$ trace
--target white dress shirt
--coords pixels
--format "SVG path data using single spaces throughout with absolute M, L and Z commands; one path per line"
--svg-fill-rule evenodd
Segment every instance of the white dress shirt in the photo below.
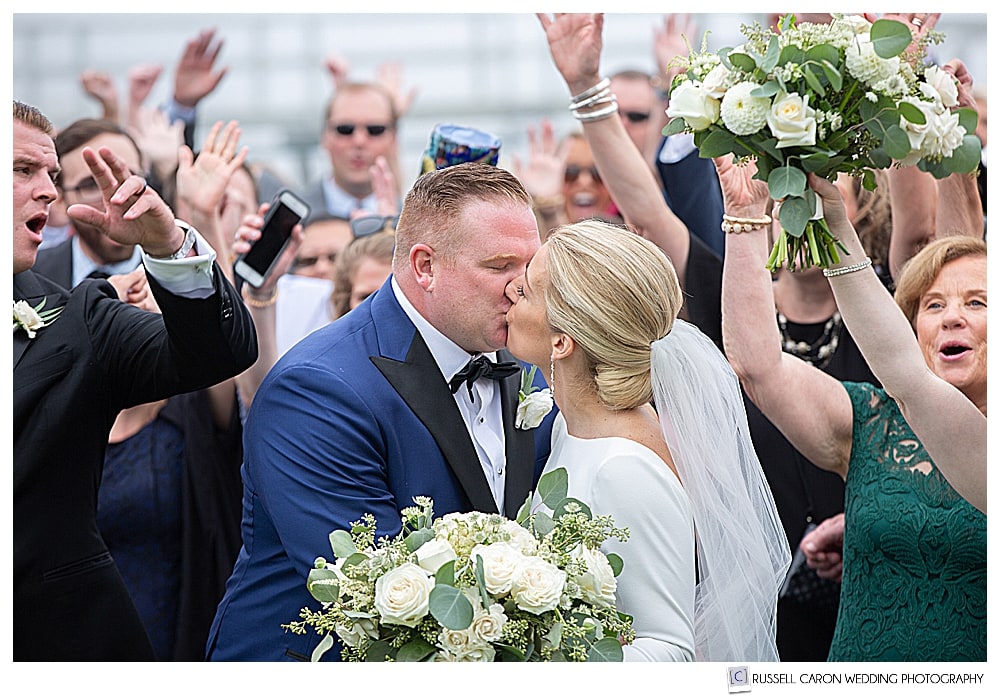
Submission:
M 473 386 L 474 399 L 470 399 L 468 388 L 463 384 L 454 395 L 456 402 L 476 449 L 481 465 L 499 511 L 504 511 L 504 498 L 506 467 L 506 456 L 499 385 L 495 380 L 485 378 L 476 381 Z M 391 283 L 395 297 L 422 337 L 442 374 L 442 378 L 446 384 L 476 355 L 471 355 L 444 335 L 419 314 L 400 289 L 393 277 Z M 496 361 L 496 352 L 485 354 L 490 360 Z

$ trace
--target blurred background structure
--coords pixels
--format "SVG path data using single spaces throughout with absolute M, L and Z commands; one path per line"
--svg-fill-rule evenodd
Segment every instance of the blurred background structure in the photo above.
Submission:
M 140 63 L 161 63 L 164 70 L 146 105 L 161 105 L 172 93 L 173 71 L 186 41 L 203 29 L 215 28 L 224 45 L 216 65 L 228 67 L 229 73 L 199 107 L 195 142 L 199 145 L 209 126 L 216 120 L 238 119 L 243 129 L 242 142 L 250 147 L 250 161 L 267 165 L 293 187 L 313 180 L 328 168 L 328 158 L 319 145 L 325 106 L 335 85 L 323 62 L 332 54 L 347 60 L 351 79 L 372 80 L 378 65 L 394 61 L 402 64 L 402 88 L 419 90 L 412 107 L 399 126 L 400 162 L 404 192 L 419 172 L 420 156 L 436 123 L 456 123 L 492 132 L 503 140 L 500 166 L 507 166 L 512 155 L 527 155 L 526 127 L 549 117 L 560 136 L 578 127 L 565 108 L 570 98 L 550 59 L 544 35 L 535 16 L 529 13 L 409 14 L 235 13 L 115 14 L 23 13 L 13 14 L 13 97 L 38 107 L 60 127 L 81 116 L 99 117 L 100 106 L 83 92 L 79 77 L 86 68 L 106 71 L 116 79 L 122 99 L 127 95 L 127 70 Z M 610 13 L 605 18 L 605 75 L 627 67 L 654 72 L 653 29 L 663 26 L 664 14 Z M 937 26 L 948 38 L 934 53 L 941 62 L 957 56 L 965 61 L 979 87 L 986 88 L 986 13 L 944 14 Z M 765 13 L 691 15 L 702 32 L 711 30 L 708 47 L 714 50 L 741 42 L 740 24 L 769 20 Z M 689 39 L 700 47 L 701 35 Z

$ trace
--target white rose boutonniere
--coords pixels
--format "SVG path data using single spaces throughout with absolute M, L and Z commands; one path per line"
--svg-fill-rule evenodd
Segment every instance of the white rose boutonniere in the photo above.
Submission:
M 25 330 L 29 339 L 35 338 L 37 331 L 53 323 L 64 308 L 59 308 L 43 311 L 45 300 L 43 299 L 41 303 L 33 308 L 27 302 L 23 300 L 13 302 L 13 330 L 17 331 L 20 327 Z
M 515 422 L 515 427 L 524 430 L 536 428 L 553 407 L 553 400 L 550 388 L 540 389 L 532 385 L 537 366 L 532 366 L 530 371 L 522 371 L 522 378 L 518 398 L 518 405 Z

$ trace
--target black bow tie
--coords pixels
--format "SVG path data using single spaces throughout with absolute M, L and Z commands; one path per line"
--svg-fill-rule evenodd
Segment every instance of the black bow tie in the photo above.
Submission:
M 519 364 L 511 361 L 507 362 L 495 363 L 484 356 L 480 356 L 472 360 L 455 375 L 449 382 L 449 386 L 452 393 L 456 393 L 463 383 L 467 383 L 470 399 L 474 401 L 472 386 L 476 380 L 483 377 L 495 380 L 500 380 L 516 373 L 520 370 Z

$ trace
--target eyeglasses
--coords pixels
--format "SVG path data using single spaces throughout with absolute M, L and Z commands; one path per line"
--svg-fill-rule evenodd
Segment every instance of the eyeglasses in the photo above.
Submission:
M 394 228 L 398 221 L 397 216 L 386 216 L 370 215 L 355 218 L 350 221 L 353 237 L 356 238 L 369 236 L 383 231 L 388 226 Z
M 330 254 L 308 257 L 296 258 L 293 264 L 293 269 L 298 270 L 314 266 L 318 263 L 320 259 L 326 259 L 330 264 L 334 264 L 337 258 L 337 253 L 330 253 Z
M 343 123 L 339 124 L 328 124 L 328 129 L 339 135 L 346 136 L 351 136 L 359 125 L 351 123 Z M 365 124 L 363 126 L 370 137 L 378 137 L 384 134 L 390 127 L 386 125 L 378 124 Z
M 631 123 L 642 123 L 646 121 L 650 118 L 650 112 L 624 111 L 621 116 Z
M 100 186 L 93 177 L 87 177 L 74 187 L 60 187 L 63 193 L 69 193 L 77 195 L 81 199 L 91 201 L 95 201 L 101 199 L 101 193 Z M 133 175 L 146 178 L 147 174 L 143 172 L 131 172 Z
M 601 177 L 596 166 L 582 167 L 575 165 L 567 165 L 565 169 L 564 176 L 566 183 L 572 183 L 576 181 L 583 172 L 587 172 L 595 183 L 601 183 Z

